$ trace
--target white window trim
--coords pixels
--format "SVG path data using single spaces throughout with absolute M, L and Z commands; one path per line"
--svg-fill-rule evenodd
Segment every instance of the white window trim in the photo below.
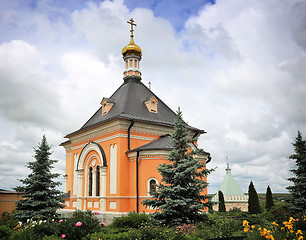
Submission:
M 151 180 L 155 180 L 156 181 L 156 185 L 158 185 L 158 180 L 156 178 L 152 177 L 148 179 L 147 184 L 147 196 L 153 196 L 149 194 L 150 190 L 150 182 Z M 157 191 L 157 186 L 156 189 Z

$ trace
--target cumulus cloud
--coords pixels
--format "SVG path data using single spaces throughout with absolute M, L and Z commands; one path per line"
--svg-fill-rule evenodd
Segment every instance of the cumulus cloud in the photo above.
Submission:
M 46 135 L 54 150 L 53 158 L 60 160 L 56 165 L 56 171 L 64 175 L 65 155 L 63 148 L 58 146 L 66 134 L 80 128 L 99 107 L 102 98 L 110 96 L 121 84 L 124 65 L 121 56 L 121 50 L 129 41 L 129 28 L 126 21 L 132 17 L 136 20 L 134 41 L 143 49 L 143 58 L 140 64 L 144 84 L 151 82 L 153 91 L 174 110 L 180 105 L 185 119 L 189 124 L 209 132 L 200 137 L 199 145 L 212 154 L 213 160 L 209 166 L 218 168 L 209 178 L 209 193 L 217 192 L 225 173 L 225 159 L 228 155 L 232 172 L 245 192 L 251 179 L 258 191 L 263 193 L 269 184 L 274 192 L 283 192 L 288 184 L 289 170 L 295 166 L 286 158 L 293 152 L 291 144 L 298 129 L 306 133 L 306 111 L 303 105 L 306 99 L 306 58 L 305 19 L 306 5 L 304 1 L 265 1 L 221 0 L 213 4 L 205 4 L 191 14 L 179 30 L 172 22 L 175 17 L 167 19 L 155 13 L 158 8 L 133 7 L 131 11 L 122 0 L 91 2 L 77 6 L 52 5 L 47 1 L 31 6 L 22 6 L 13 0 L 10 4 L 2 4 L 0 22 L 1 30 L 9 33 L 0 35 L 0 130 L 5 134 L 0 137 L 0 175 L 5 188 L 13 187 L 18 183 L 13 179 L 24 177 L 24 164 L 32 159 L 32 149 L 40 141 L 42 134 Z M 15 172 L 6 166 L 14 158 L 18 166 Z

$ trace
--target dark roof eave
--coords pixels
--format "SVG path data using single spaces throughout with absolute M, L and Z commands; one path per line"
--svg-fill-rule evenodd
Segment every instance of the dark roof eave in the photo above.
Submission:
M 134 149 L 127 151 L 126 150 L 126 154 L 131 152 L 144 151 L 150 151 L 155 150 L 153 151 L 160 150 L 165 150 L 170 151 L 174 148 L 149 148 L 143 149 L 140 147 Z
M 148 123 L 161 125 L 163 126 L 174 127 L 174 124 L 165 122 L 153 121 L 141 119 L 136 119 L 131 117 L 119 116 L 118 115 L 102 121 L 84 128 L 82 128 L 78 130 L 68 134 L 63 138 L 68 138 L 75 134 L 79 133 L 88 129 L 93 128 L 107 122 L 111 121 L 115 119 L 120 119 L 133 120 L 135 121 Z M 207 133 L 203 130 L 202 130 L 189 126 L 187 126 L 188 129 L 196 131 L 202 134 Z M 65 141 L 64 143 L 66 143 Z
M 59 146 L 63 146 L 69 143 L 71 143 L 71 141 L 69 140 L 66 141 L 61 143 Z

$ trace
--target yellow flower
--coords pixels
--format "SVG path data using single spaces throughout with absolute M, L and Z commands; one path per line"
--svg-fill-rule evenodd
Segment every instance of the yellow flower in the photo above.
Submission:
M 294 231 L 292 230 L 290 230 L 290 233 L 294 233 Z
M 244 232 L 248 232 L 248 228 L 244 228 L 243 230 Z
M 243 226 L 248 226 L 249 222 L 246 220 L 243 221 Z
M 303 240 L 303 236 L 299 236 L 298 240 Z
M 263 228 L 258 228 L 258 231 L 261 231 L 262 229 Z
M 256 227 L 253 225 L 250 227 L 253 229 Z
M 296 235 L 300 234 L 303 235 L 302 231 L 301 230 L 297 230 Z

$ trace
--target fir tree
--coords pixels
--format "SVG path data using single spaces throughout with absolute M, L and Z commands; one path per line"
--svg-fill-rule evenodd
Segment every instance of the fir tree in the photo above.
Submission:
M 297 213 L 301 212 L 305 212 L 306 206 L 306 141 L 302 139 L 302 135 L 300 131 L 298 131 L 298 133 L 294 143 L 293 143 L 295 154 L 293 154 L 288 158 L 294 160 L 296 165 L 296 169 L 289 170 L 294 173 L 295 176 L 288 179 L 290 181 L 294 184 L 291 186 L 287 187 L 287 188 L 291 194 L 289 201 L 289 207 L 293 212 Z
M 257 193 L 254 186 L 252 180 L 249 186 L 248 193 L 249 197 L 248 202 L 248 212 L 252 214 L 262 213 L 261 212 L 261 210 Z
M 210 203 L 206 202 L 207 196 L 202 194 L 207 185 L 204 179 L 212 170 L 206 170 L 206 163 L 196 160 L 194 156 L 202 154 L 203 150 L 198 149 L 190 152 L 188 144 L 192 142 L 187 138 L 188 132 L 186 125 L 182 118 L 182 113 L 179 108 L 175 122 L 174 131 L 172 138 L 173 148 L 169 155 L 168 162 L 163 164 L 159 165 L 158 170 L 162 177 L 161 183 L 157 187 L 157 191 L 151 191 L 152 199 L 147 199 L 141 203 L 147 206 L 155 208 L 157 210 L 153 215 L 154 218 L 168 225 L 173 225 L 171 226 L 193 223 L 203 220 L 204 216 L 201 211 L 210 205 Z
M 63 201 L 60 196 L 61 192 L 55 188 L 61 184 L 59 182 L 55 182 L 53 179 L 58 177 L 61 174 L 51 173 L 52 165 L 58 161 L 49 159 L 51 154 L 50 150 L 51 148 L 48 144 L 45 136 L 44 135 L 41 142 L 38 146 L 38 148 L 34 148 L 34 155 L 35 161 L 27 163 L 27 166 L 31 171 L 27 178 L 19 180 L 23 185 L 15 188 L 16 191 L 23 192 L 22 199 L 16 202 L 16 209 L 18 210 L 15 215 L 17 219 L 23 222 L 27 222 L 27 219 L 38 220 L 36 219 L 44 220 L 48 219 L 56 215 L 56 209 L 65 207 L 62 203 Z
M 268 185 L 266 192 L 266 203 L 265 207 L 268 212 L 274 205 L 272 193 L 271 189 Z
M 218 209 L 219 212 L 226 212 L 225 202 L 224 200 L 224 196 L 222 192 L 223 191 L 218 191 L 219 204 Z

